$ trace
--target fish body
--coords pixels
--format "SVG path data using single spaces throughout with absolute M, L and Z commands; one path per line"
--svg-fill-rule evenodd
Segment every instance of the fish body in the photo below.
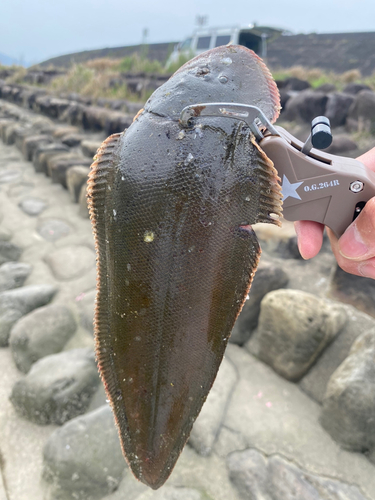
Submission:
M 97 250 L 98 287 L 95 320 L 96 349 L 99 368 L 116 420 L 124 454 L 135 476 L 154 489 L 160 487 L 171 473 L 216 376 L 231 331 L 247 295 L 260 255 L 260 249 L 251 225 L 257 222 L 274 222 L 270 214 L 280 214 L 280 191 L 274 166 L 257 145 L 249 129 L 244 123 L 221 118 L 197 119 L 193 127 L 184 129 L 177 121 L 184 106 L 201 102 L 238 102 L 259 106 L 271 121 L 277 117 L 279 104 L 278 91 L 265 65 L 252 51 L 240 46 L 227 46 L 214 49 L 193 59 L 174 74 L 171 79 L 154 93 L 128 130 L 107 139 L 99 150 L 90 174 L 88 197 Z

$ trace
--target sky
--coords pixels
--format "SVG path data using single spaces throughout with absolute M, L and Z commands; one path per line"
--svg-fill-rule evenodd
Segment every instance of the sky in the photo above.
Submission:
M 375 0 L 367 0 L 270 0 L 259 2 L 252 0 L 190 0 L 186 2 L 169 0 L 0 0 L 0 52 L 20 61 L 34 64 L 58 55 L 99 48 L 132 45 L 140 43 L 145 29 L 148 33 L 146 41 L 150 43 L 179 41 L 190 35 L 196 26 L 196 16 L 208 16 L 208 26 L 224 26 L 256 24 L 281 28 L 296 33 L 317 33 L 375 31 Z

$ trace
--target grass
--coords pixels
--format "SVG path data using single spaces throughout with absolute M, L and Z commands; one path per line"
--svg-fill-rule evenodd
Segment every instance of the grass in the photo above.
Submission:
M 151 92 L 132 93 L 121 78 L 121 73 L 172 74 L 189 60 L 190 56 L 180 56 L 178 61 L 166 67 L 156 60 L 152 60 L 147 57 L 148 49 L 146 44 L 140 54 L 135 53 L 122 59 L 106 58 L 94 59 L 81 64 L 76 64 L 65 74 L 54 79 L 50 85 L 51 90 L 60 93 L 75 92 L 95 99 L 100 97 L 118 99 L 125 99 L 139 101 L 145 101 L 150 96 Z M 291 77 L 296 77 L 309 82 L 313 89 L 327 83 L 334 84 L 337 90 L 341 90 L 349 83 L 365 83 L 375 90 L 375 72 L 371 76 L 364 78 L 358 70 L 351 70 L 342 74 L 338 74 L 320 69 L 297 66 L 287 69 L 272 71 L 275 80 L 284 80 Z M 11 83 L 23 83 L 27 70 L 21 67 L 14 68 L 13 73 L 7 80 Z
M 364 78 L 359 70 L 355 69 L 341 74 L 330 72 L 317 68 L 307 68 L 300 66 L 296 66 L 285 70 L 277 70 L 272 72 L 273 76 L 276 80 L 284 80 L 288 78 L 293 77 L 308 81 L 313 88 L 317 88 L 322 85 L 327 83 L 335 85 L 338 90 L 342 90 L 348 83 L 364 83 L 368 85 L 373 89 L 375 89 L 375 72 L 371 77 Z

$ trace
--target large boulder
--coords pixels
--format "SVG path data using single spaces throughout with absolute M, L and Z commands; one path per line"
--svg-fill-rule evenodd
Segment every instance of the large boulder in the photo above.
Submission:
M 358 276 L 347 273 L 337 265 L 336 265 L 331 276 L 330 291 L 330 296 L 336 300 L 353 305 L 360 310 L 372 316 L 375 316 L 375 281 L 372 279 Z
M 236 344 L 243 345 L 250 337 L 257 325 L 260 311 L 260 305 L 263 298 L 266 294 L 274 290 L 285 287 L 289 280 L 288 276 L 282 268 L 276 265 L 269 263 L 263 264 L 262 261 L 254 277 L 249 294 L 249 298 L 245 303 L 232 331 L 229 341 Z
M 278 455 L 267 457 L 255 449 L 248 449 L 243 451 L 237 451 L 229 455 L 227 459 L 227 465 L 231 479 L 238 491 L 240 500 L 363 500 L 367 500 L 358 487 L 344 482 L 310 473 L 300 468 L 293 463 Z
M 73 419 L 52 433 L 44 447 L 43 458 L 43 477 L 50 484 L 57 498 L 62 496 L 79 500 L 99 500 L 116 490 L 127 467 L 122 453 L 117 430 L 114 421 L 113 415 L 109 406 L 105 405 L 90 413 Z
M 10 241 L 5 241 L 0 239 L 0 265 L 5 263 L 6 262 L 14 261 L 18 261 L 22 253 L 22 249 L 18 246 L 9 242 Z
M 21 287 L 31 272 L 32 268 L 29 264 L 25 263 L 11 262 L 6 262 L 0 266 L 0 292 L 12 289 Z
M 10 331 L 13 326 L 21 317 L 35 309 L 49 303 L 57 291 L 56 287 L 49 285 L 32 285 L 5 291 L 0 293 L 0 347 L 8 346 L 8 342 Z
M 361 90 L 356 96 L 348 112 L 347 123 L 348 128 L 352 131 L 362 131 L 369 132 L 373 134 L 375 133 L 375 92 L 368 90 Z
M 329 118 L 332 127 L 337 127 L 345 125 L 346 120 L 348 115 L 349 109 L 352 104 L 355 96 L 343 93 L 335 92 L 330 94 L 329 93 L 325 112 L 325 116 Z
M 309 293 L 296 290 L 278 290 L 268 293 L 262 301 L 257 331 L 246 345 L 250 352 L 269 365 L 282 376 L 291 381 L 297 381 L 306 373 L 324 349 L 333 339 L 344 325 L 346 317 L 344 308 L 317 297 Z
M 51 144 L 39 146 L 35 151 L 33 157 L 33 165 L 36 172 L 42 172 L 46 174 L 48 173 L 47 160 L 53 156 L 60 155 L 69 151 L 69 147 L 65 145 L 56 143 L 51 143 Z
M 320 422 L 330 435 L 346 449 L 361 452 L 375 451 L 375 328 L 360 336 L 354 343 L 348 356 L 333 374 L 328 384 L 326 393 L 323 402 L 323 408 Z
M 237 374 L 235 368 L 228 360 L 224 358 L 221 365 L 213 386 L 203 407 L 197 419 L 194 424 L 189 440 L 189 444 L 201 455 L 206 456 L 210 455 L 223 422 L 230 398 L 237 380 Z
M 34 363 L 26 376 L 16 382 L 12 390 L 10 399 L 17 412 L 25 418 L 40 425 L 51 424 L 56 424 L 60 425 L 73 418 L 85 413 L 100 382 L 93 352 L 90 347 L 82 349 L 76 349 L 46 356 Z
M 61 351 L 66 343 L 76 331 L 77 325 L 74 317 L 70 309 L 61 304 L 54 304 L 44 307 L 38 308 L 22 318 L 14 325 L 10 333 L 9 343 L 13 358 L 18 369 L 26 374 L 35 362 L 48 355 L 57 353 Z
M 323 93 L 310 90 L 307 90 L 293 96 L 287 101 L 283 115 L 284 120 L 304 122 L 311 122 L 316 116 L 324 115 L 328 99 L 327 95 Z
M 79 201 L 79 197 L 81 190 L 82 186 L 86 184 L 88 180 L 88 176 L 90 171 L 90 167 L 76 165 L 69 168 L 66 174 L 67 185 L 72 201 L 76 203 Z

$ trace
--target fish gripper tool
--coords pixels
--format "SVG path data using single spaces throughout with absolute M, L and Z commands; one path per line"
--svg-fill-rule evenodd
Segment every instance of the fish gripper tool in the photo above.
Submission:
M 319 222 L 329 227 L 339 237 L 360 213 L 369 199 L 375 196 L 375 173 L 358 160 L 327 153 L 321 150 L 326 148 L 333 142 L 329 119 L 321 115 L 312 121 L 310 135 L 304 144 L 282 127 L 272 125 L 265 115 L 258 107 L 236 103 L 201 103 L 185 107 L 180 114 L 180 126 L 191 127 L 198 121 L 207 117 L 220 117 L 243 121 L 252 131 L 260 147 L 273 162 L 280 179 L 283 198 L 283 217 L 290 221 L 307 220 Z

